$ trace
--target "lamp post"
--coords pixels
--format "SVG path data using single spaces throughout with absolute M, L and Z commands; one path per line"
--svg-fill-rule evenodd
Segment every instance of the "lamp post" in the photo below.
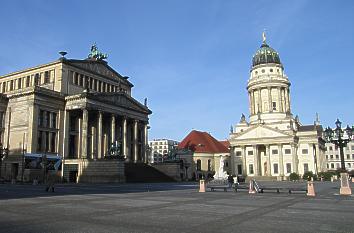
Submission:
M 7 158 L 8 153 L 8 149 L 3 147 L 2 143 L 0 141 L 0 179 L 2 176 L 1 177 L 2 168 L 1 170 L 2 166 L 2 161 L 6 156 Z
M 347 146 L 347 143 L 351 141 L 354 133 L 354 127 L 353 125 L 351 129 L 348 125 L 344 131 L 341 127 L 342 121 L 341 123 L 339 119 L 337 119 L 335 123 L 336 127 L 335 129 L 331 129 L 330 127 L 327 127 L 324 132 L 325 141 L 331 143 L 332 143 L 339 147 L 340 151 L 341 168 L 342 172 L 346 172 L 344 157 L 344 153 L 343 148 Z

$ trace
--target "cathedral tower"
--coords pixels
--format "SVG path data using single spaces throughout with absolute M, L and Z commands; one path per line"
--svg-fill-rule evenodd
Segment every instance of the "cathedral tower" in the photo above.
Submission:
M 284 68 L 280 60 L 278 53 L 266 43 L 265 33 L 263 31 L 263 42 L 260 48 L 258 49 L 253 57 L 252 66 L 250 72 L 250 76 L 247 87 L 249 98 L 250 124 L 255 124 L 260 122 L 265 123 L 278 123 L 285 120 L 289 120 L 291 118 L 290 97 L 290 82 L 284 72 Z

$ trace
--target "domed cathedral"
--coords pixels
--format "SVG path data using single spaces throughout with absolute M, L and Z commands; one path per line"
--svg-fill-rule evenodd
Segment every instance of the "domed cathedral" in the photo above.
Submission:
M 310 170 L 315 174 L 325 169 L 325 143 L 321 136 L 322 134 L 322 127 L 319 123 L 318 116 L 313 125 L 301 125 L 298 115 L 294 118 L 291 111 L 290 90 L 290 81 L 284 72 L 284 68 L 277 51 L 270 47 L 267 43 L 265 34 L 263 31 L 263 41 L 260 48 L 256 52 L 253 57 L 247 88 L 249 99 L 249 122 L 243 113 L 241 119 L 235 127 L 231 127 L 230 134 L 231 158 L 232 170 L 234 175 L 240 174 L 250 176 L 259 176 L 263 178 L 283 180 L 288 178 L 290 174 L 294 172 L 301 175 Z

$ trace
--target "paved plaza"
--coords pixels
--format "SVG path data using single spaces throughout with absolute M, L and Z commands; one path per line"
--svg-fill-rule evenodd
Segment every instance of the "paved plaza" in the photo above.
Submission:
M 316 197 L 308 197 L 303 193 L 292 194 L 271 192 L 251 195 L 246 191 L 235 192 L 231 191 L 226 192 L 220 191 L 199 193 L 197 183 L 139 184 L 123 184 L 71 185 L 65 184 L 56 186 L 56 193 L 46 193 L 43 186 L 0 184 L 0 232 L 8 233 L 17 232 L 35 233 L 40 232 L 161 232 L 305 232 L 354 232 L 354 196 L 339 196 L 339 182 L 315 182 Z M 271 182 L 262 182 L 264 186 L 291 187 L 289 186 L 305 187 L 305 183 Z

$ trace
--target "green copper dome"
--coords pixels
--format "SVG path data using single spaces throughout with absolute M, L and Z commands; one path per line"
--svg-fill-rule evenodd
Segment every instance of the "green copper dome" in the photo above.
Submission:
M 279 55 L 274 49 L 270 47 L 263 41 L 262 46 L 261 44 L 260 50 L 259 48 L 253 57 L 252 66 L 253 67 L 254 67 L 261 64 L 267 64 L 272 63 L 281 64 L 280 60 Z

